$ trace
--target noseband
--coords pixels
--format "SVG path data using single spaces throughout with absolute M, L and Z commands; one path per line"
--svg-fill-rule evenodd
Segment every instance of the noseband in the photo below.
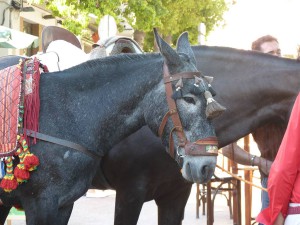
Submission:
M 184 133 L 181 121 L 178 112 L 176 104 L 172 97 L 173 93 L 172 82 L 181 79 L 195 79 L 195 76 L 200 78 L 201 74 L 200 72 L 187 72 L 179 73 L 172 75 L 170 75 L 167 65 L 164 63 L 163 69 L 164 77 L 163 76 L 165 86 L 166 96 L 167 101 L 169 110 L 164 116 L 161 123 L 158 131 L 159 137 L 162 137 L 163 132 L 169 118 L 170 116 L 174 125 L 169 135 L 169 154 L 175 159 L 174 148 L 173 132 L 175 131 L 179 142 L 177 147 L 182 147 L 185 151 L 185 155 L 198 156 L 218 156 L 218 142 L 216 137 L 209 137 L 192 142 L 188 141 Z M 181 155 L 177 152 L 178 157 L 185 157 Z

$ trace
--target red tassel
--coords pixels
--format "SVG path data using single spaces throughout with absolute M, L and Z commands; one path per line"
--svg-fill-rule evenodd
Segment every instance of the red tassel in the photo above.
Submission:
M 24 125 L 24 130 L 28 129 L 34 131 L 38 131 L 39 125 L 38 123 L 39 119 L 40 100 L 39 97 L 39 85 L 40 75 L 39 66 L 39 62 L 36 57 L 31 61 L 27 61 L 28 65 L 29 66 L 33 67 L 31 71 L 27 71 L 26 77 L 28 77 L 32 76 L 32 93 L 27 94 L 25 95 L 24 104 L 24 120 L 23 127 Z M 28 145 L 30 143 L 28 139 L 29 139 L 25 132 L 25 137 L 27 141 Z M 33 140 L 33 144 L 36 144 L 36 137 L 34 137 Z
M 10 192 L 11 192 L 11 191 L 16 189 L 18 185 L 18 183 L 14 176 L 11 174 L 7 174 L 9 175 L 5 175 L 0 184 L 0 187 L 5 190 L 3 191 Z
M 28 180 L 30 176 L 30 175 L 29 171 L 25 169 L 24 164 L 18 164 L 16 168 L 14 170 L 14 175 L 16 178 L 18 182 L 18 183 L 22 183 Z
M 38 157 L 31 153 L 30 154 L 26 154 L 24 158 L 24 161 L 23 162 L 26 170 L 31 171 L 36 169 L 39 164 L 39 160 Z

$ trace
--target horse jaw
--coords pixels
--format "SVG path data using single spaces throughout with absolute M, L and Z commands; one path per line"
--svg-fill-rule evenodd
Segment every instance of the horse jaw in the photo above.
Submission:
M 185 156 L 183 159 L 182 176 L 187 180 L 191 182 L 203 184 L 201 183 L 207 183 L 211 178 L 214 173 L 216 165 L 217 160 L 217 156 L 208 156 L 204 157 L 198 156 Z

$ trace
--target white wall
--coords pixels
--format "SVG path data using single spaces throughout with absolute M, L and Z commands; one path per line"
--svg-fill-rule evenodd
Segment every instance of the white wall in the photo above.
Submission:
M 268 34 L 272 35 L 278 38 L 283 54 L 291 54 L 295 55 L 298 44 L 300 44 L 300 31 L 299 27 L 300 15 L 299 11 L 300 7 L 300 0 L 236 0 L 236 4 L 231 7 L 229 11 L 225 14 L 226 24 L 224 27 L 220 27 L 210 34 L 207 41 L 208 45 L 226 46 L 244 49 L 251 49 L 251 43 L 253 41 L 261 36 Z

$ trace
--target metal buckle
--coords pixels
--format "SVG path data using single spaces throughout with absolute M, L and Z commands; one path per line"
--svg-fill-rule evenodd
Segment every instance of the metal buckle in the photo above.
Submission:
M 179 150 L 180 146 L 177 146 L 176 151 L 176 158 L 175 159 L 180 167 L 181 169 L 183 166 L 183 158 L 187 156 L 184 155 L 181 155 L 179 152 Z

